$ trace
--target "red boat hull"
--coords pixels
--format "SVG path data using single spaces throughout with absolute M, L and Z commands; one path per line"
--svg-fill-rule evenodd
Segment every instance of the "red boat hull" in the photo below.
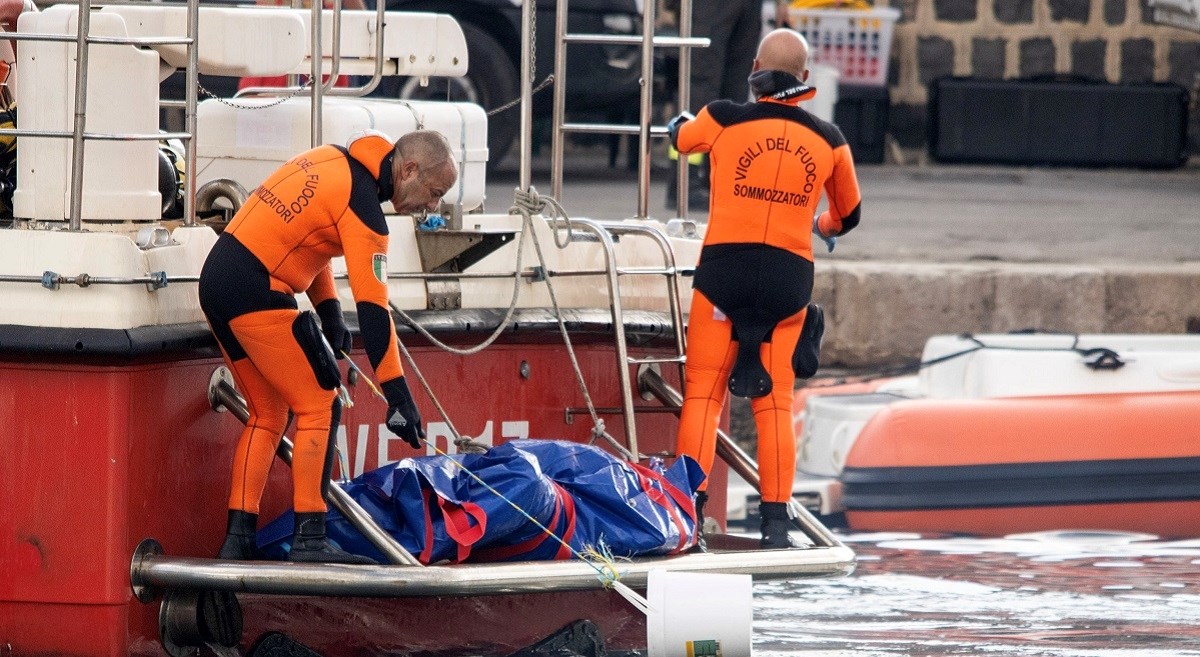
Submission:
M 7 654 L 123 655 L 163 653 L 158 640 L 158 604 L 137 602 L 130 585 L 131 554 L 142 539 L 155 538 L 169 555 L 209 557 L 216 553 L 224 532 L 231 457 L 241 425 L 231 414 L 213 412 L 206 397 L 209 379 L 222 362 L 210 347 L 139 358 L 26 356 L 0 360 L 0 387 L 19 393 L 0 401 L 0 454 L 0 495 L 5 507 L 0 519 L 0 645 L 12 646 Z M 613 592 L 441 599 L 382 600 L 243 597 L 247 644 L 271 630 L 290 633 L 325 654 L 369 654 L 372 650 L 441 651 L 456 648 L 513 648 L 526 645 L 581 617 L 596 621 L 610 638 L 633 646 L 644 640 L 644 617 Z M 535 340 L 496 345 L 466 360 L 409 339 L 421 369 L 459 431 L 489 444 L 524 436 L 589 441 L 592 424 L 586 412 L 569 417 L 564 409 L 585 407 L 562 345 Z M 343 421 L 351 476 L 417 453 L 381 427 L 385 406 L 360 382 Z M 609 408 L 621 406 L 612 344 L 597 340 L 576 348 L 595 405 Z M 639 449 L 644 454 L 673 452 L 676 418 L 668 412 L 638 415 Z M 262 504 L 264 522 L 291 506 L 290 471 L 278 461 Z M 419 407 L 440 449 L 454 451 L 444 424 L 410 372 Z M 606 415 L 607 431 L 623 443 L 621 415 Z M 724 492 L 725 471 L 718 469 L 711 490 Z M 631 355 L 663 354 L 662 348 L 631 349 Z M 678 387 L 678 374 L 667 367 L 664 376 Z M 723 499 L 710 506 L 723 510 Z

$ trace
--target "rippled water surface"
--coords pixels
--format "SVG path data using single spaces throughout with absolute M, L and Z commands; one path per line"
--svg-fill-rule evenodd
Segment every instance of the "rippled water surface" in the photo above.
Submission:
M 1200 540 L 1164 541 L 1137 534 L 1090 532 L 1049 532 L 996 539 L 927 537 L 895 534 L 862 534 L 842 537 L 859 556 L 857 571 L 847 578 L 760 584 L 755 586 L 754 645 L 756 655 L 820 655 L 828 657 L 886 655 L 964 655 L 1090 657 L 1200 657 Z

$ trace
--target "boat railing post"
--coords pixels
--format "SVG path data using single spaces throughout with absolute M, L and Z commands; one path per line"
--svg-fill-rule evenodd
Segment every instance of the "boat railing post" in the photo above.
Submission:
M 641 49 L 640 109 L 639 114 L 638 147 L 638 194 L 636 218 L 643 219 L 649 217 L 649 190 L 651 165 L 650 156 L 651 119 L 653 107 L 654 54 L 654 45 L 655 18 L 657 2 L 653 0 L 643 0 L 643 26 Z
M 315 148 L 323 143 L 322 125 L 322 100 L 324 85 L 322 81 L 322 63 L 323 57 L 322 32 L 323 2 L 312 1 L 310 57 L 311 61 L 310 79 L 311 97 L 311 146 Z
M 551 142 L 551 197 L 561 201 L 564 163 L 565 133 L 559 128 L 565 123 L 565 105 L 567 58 L 568 51 L 565 37 L 568 27 L 568 0 L 558 0 L 556 8 L 554 84 L 553 88 L 553 104 Z
M 78 7 L 76 46 L 76 68 L 74 113 L 72 143 L 71 180 L 69 230 L 78 232 L 81 228 L 82 200 L 85 143 L 84 136 L 86 120 L 89 44 L 88 39 L 90 28 L 91 0 L 80 0 Z
M 185 73 L 186 86 L 185 97 L 185 131 L 188 135 L 186 139 L 185 159 L 184 218 L 186 226 L 195 226 L 197 221 L 195 200 L 197 189 L 197 157 L 196 148 L 198 89 L 198 46 L 199 4 L 198 0 L 188 0 L 187 11 L 187 36 L 189 40 L 187 69 Z
M 680 12 L 677 19 L 679 34 L 684 44 L 680 46 L 679 55 L 677 98 L 680 112 L 688 111 L 690 106 L 691 46 L 687 44 L 691 37 L 692 27 L 692 0 L 680 0 Z M 677 180 L 676 209 L 678 217 L 686 219 L 688 215 L 689 196 L 688 173 L 688 158 L 679 154 L 677 159 L 678 165 L 675 173 Z
M 521 56 L 521 88 L 519 109 L 520 115 L 520 147 L 519 190 L 529 193 L 531 186 L 532 130 L 532 88 L 536 59 L 533 33 L 536 23 L 536 0 L 522 0 Z M 555 81 L 557 86 L 562 81 Z

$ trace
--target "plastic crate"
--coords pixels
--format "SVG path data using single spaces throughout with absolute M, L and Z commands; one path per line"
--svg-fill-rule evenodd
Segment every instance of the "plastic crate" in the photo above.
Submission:
M 810 61 L 834 67 L 839 71 L 842 84 L 886 85 L 890 52 L 894 25 L 900 16 L 900 10 L 892 8 L 876 8 L 865 10 L 809 9 L 791 8 L 788 13 L 792 27 L 805 36 L 810 46 Z

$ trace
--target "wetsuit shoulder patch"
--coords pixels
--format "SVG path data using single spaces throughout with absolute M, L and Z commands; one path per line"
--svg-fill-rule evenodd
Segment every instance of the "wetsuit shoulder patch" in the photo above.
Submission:
M 748 116 L 747 112 L 753 110 L 753 104 L 747 103 L 737 103 L 727 100 L 717 100 L 707 105 L 706 107 L 710 115 L 720 126 L 725 127 L 748 120 L 752 120 L 753 116 Z
M 366 166 L 350 155 L 348 150 L 340 146 L 335 146 L 345 157 L 349 165 L 351 174 L 351 184 L 349 206 L 358 218 L 370 229 L 380 235 L 388 235 L 388 229 L 378 196 L 378 181 Z
M 738 121 L 746 121 L 768 119 L 780 119 L 795 122 L 805 126 L 822 137 L 829 145 L 832 150 L 847 143 L 845 138 L 837 126 L 815 116 L 809 112 L 797 106 L 772 102 L 757 102 L 741 106 L 745 109 L 738 117 Z

